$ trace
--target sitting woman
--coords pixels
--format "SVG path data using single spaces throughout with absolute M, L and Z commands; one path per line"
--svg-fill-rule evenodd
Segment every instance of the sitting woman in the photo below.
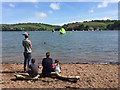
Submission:
M 28 67 L 28 70 L 27 70 L 30 77 L 34 77 L 38 75 L 38 72 L 39 66 L 36 62 L 35 64 L 35 59 L 32 59 L 31 62 L 30 67 Z

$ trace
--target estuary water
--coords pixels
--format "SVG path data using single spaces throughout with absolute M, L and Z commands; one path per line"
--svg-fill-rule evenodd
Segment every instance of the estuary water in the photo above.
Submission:
M 68 32 L 64 35 L 60 35 L 58 31 L 57 31 L 53 33 L 50 31 L 26 31 L 30 34 L 29 39 L 31 40 L 32 44 L 32 58 L 34 58 L 38 61 L 36 62 L 41 62 L 43 57 L 45 57 L 45 53 L 49 51 L 51 54 L 51 58 L 53 58 L 53 60 L 57 59 L 62 63 L 73 63 L 80 62 L 78 63 L 91 62 L 117 62 L 118 60 L 118 31 L 75 31 L 73 32 L 67 31 Z M 23 63 L 24 59 L 23 56 L 23 52 L 24 50 L 22 45 L 22 41 L 24 38 L 24 36 L 22 34 L 25 32 L 23 31 L 3 31 L 2 34 L 2 59 L 3 63 Z

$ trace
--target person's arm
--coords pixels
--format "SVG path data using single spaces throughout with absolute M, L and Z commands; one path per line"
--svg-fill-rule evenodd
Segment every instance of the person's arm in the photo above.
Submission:
M 52 66 L 50 67 L 55 68 L 55 66 L 54 66 L 52 58 L 51 59 L 51 64 Z
M 30 48 L 32 48 L 32 45 L 30 43 Z
M 53 63 L 52 66 L 53 70 L 55 67 L 55 65 Z
M 31 41 L 29 42 L 30 48 L 32 48 L 32 46 Z
M 24 45 L 23 40 L 22 42 L 23 47 Z

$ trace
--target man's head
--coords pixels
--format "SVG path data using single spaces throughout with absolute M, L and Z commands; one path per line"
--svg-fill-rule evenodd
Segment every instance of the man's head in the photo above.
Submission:
M 26 36 L 25 34 L 25 38 L 28 38 L 27 34 Z
M 50 54 L 50 52 L 47 52 L 46 55 L 47 58 L 49 58 Z
M 26 32 L 22 34 L 26 37 L 24 38 L 29 38 L 27 37 L 31 34 L 29 34 Z
M 32 57 L 31 63 L 35 64 L 33 63 L 35 63 L 35 59 L 33 58 Z

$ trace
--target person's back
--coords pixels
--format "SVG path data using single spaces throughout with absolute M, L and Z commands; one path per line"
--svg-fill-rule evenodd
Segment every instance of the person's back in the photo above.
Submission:
M 38 75 L 38 72 L 39 66 L 36 62 L 35 64 L 35 59 L 32 59 L 31 62 L 33 63 L 31 63 L 29 68 L 31 69 L 28 71 L 28 74 L 32 77 L 34 77 Z
M 52 68 L 53 61 L 52 58 L 49 58 L 50 54 L 48 51 L 46 54 L 46 59 L 45 57 L 42 61 L 43 71 L 42 69 L 42 74 L 43 78 L 45 76 L 50 76 L 51 73 L 53 69 Z
M 25 39 L 23 40 L 24 52 L 29 53 L 33 52 L 32 51 L 30 45 L 31 45 L 31 41 L 27 39 L 28 40 Z
M 38 75 L 38 67 L 39 67 L 37 63 L 33 64 L 31 64 L 30 67 L 32 74 L 31 76 L 33 77 Z

